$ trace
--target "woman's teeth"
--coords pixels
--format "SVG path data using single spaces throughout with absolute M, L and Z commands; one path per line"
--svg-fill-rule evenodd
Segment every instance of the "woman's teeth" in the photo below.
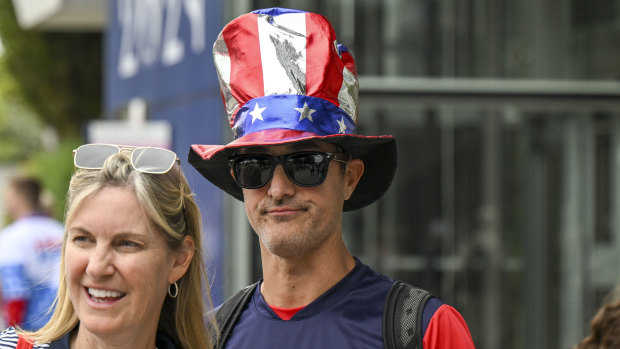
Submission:
M 91 297 L 96 301 L 101 301 L 108 300 L 111 298 L 119 298 L 123 296 L 124 296 L 124 294 L 119 292 L 106 290 L 101 290 L 92 288 L 88 288 L 88 292 Z

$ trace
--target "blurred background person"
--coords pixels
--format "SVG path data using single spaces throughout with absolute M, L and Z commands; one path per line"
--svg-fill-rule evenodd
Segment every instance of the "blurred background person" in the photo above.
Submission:
M 44 214 L 41 198 L 42 187 L 38 180 L 28 177 L 14 177 L 8 182 L 4 197 L 4 203 L 8 217 L 12 222 L 0 231 L 0 300 L 5 324 L 31 330 L 37 329 L 48 321 L 50 313 L 49 309 L 53 302 L 57 292 L 59 280 L 60 249 L 63 232 L 63 225 L 54 219 Z

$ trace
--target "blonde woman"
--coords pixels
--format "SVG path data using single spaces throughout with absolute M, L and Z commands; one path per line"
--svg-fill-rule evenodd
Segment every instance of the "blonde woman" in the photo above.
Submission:
M 0 348 L 43 347 L 62 348 L 209 348 L 213 346 L 205 322 L 213 325 L 210 296 L 201 248 L 201 216 L 179 166 L 176 154 L 165 149 L 153 148 L 137 148 L 99 144 L 86 144 L 74 151 L 76 172 L 71 180 L 65 216 L 65 230 L 62 250 L 60 286 L 54 312 L 49 322 L 37 331 L 27 332 L 10 328 L 0 335 Z

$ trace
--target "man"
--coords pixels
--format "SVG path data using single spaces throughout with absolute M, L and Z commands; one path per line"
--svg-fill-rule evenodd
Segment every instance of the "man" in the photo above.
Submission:
M 51 315 L 48 311 L 56 296 L 59 279 L 60 250 L 64 226 L 55 220 L 44 215 L 40 198 L 41 190 L 40 183 L 35 179 L 27 177 L 17 177 L 10 180 L 4 194 L 6 212 L 13 222 L 0 231 L 0 286 L 4 323 L 9 326 L 18 326 L 27 330 L 36 330 L 46 323 Z
M 260 241 L 263 277 L 256 286 L 247 288 L 224 304 L 217 313 L 223 333 L 218 346 L 230 348 L 380 348 L 390 342 L 383 330 L 392 331 L 389 319 L 400 319 L 417 310 L 416 306 L 387 306 L 394 280 L 375 272 L 351 255 L 344 242 L 342 234 L 342 212 L 363 207 L 379 199 L 390 185 L 396 169 L 396 146 L 393 136 L 355 136 L 358 107 L 358 85 L 353 57 L 344 46 L 338 45 L 332 27 L 323 16 L 296 10 L 271 8 L 240 16 L 223 29 L 214 46 L 214 58 L 222 94 L 235 140 L 227 145 L 192 145 L 188 160 L 207 179 L 236 198 L 244 201 L 248 218 Z M 412 343 L 423 342 L 423 348 L 473 348 L 473 343 L 465 322 L 457 311 L 435 298 L 424 300 L 419 316 L 412 317 L 421 325 L 404 332 Z M 425 292 L 412 291 L 402 299 Z M 385 318 L 385 314 L 402 314 Z

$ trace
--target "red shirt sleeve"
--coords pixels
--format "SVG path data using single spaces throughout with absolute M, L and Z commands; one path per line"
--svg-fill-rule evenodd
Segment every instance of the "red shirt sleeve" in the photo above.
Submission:
M 9 301 L 5 304 L 7 317 L 7 322 L 9 326 L 17 326 L 22 325 L 24 319 L 27 302 L 23 299 L 17 299 L 15 300 Z
M 423 345 L 424 349 L 471 349 L 475 348 L 472 338 L 466 323 L 458 311 L 452 307 L 444 304 L 437 310 L 431 319 L 423 339 Z

